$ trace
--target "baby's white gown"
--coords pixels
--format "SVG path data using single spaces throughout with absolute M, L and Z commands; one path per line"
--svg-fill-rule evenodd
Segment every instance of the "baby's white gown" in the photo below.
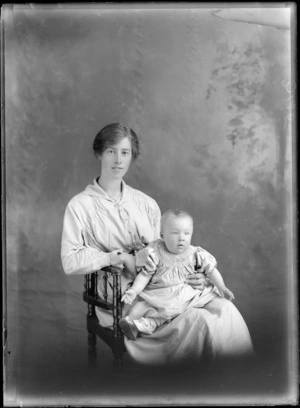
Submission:
M 143 334 L 134 341 L 125 338 L 126 348 L 130 355 L 139 362 L 149 364 L 173 362 L 189 359 L 201 358 L 208 355 L 215 357 L 235 357 L 253 355 L 253 347 L 248 329 L 243 318 L 233 303 L 219 296 L 218 291 L 209 280 L 209 272 L 206 285 L 202 293 L 185 283 L 187 274 L 195 274 L 196 257 L 195 252 L 200 252 L 201 257 L 208 259 L 211 266 L 210 272 L 216 264 L 214 257 L 200 247 L 191 246 L 182 254 L 171 254 L 165 250 L 164 241 L 158 240 L 151 245 L 155 252 L 158 260 L 156 269 L 150 272 L 143 269 L 140 273 L 153 274 L 152 278 L 147 286 L 136 299 L 129 313 L 129 318 L 133 320 L 142 317 L 156 317 L 161 316 L 167 320 L 173 319 L 160 327 L 152 335 Z

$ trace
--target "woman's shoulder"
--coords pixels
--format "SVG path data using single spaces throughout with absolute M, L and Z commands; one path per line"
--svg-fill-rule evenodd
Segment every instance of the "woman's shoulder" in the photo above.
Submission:
M 87 200 L 87 197 L 81 193 L 79 193 L 75 195 L 69 200 L 68 205 L 72 207 L 78 205 Z
M 87 186 L 84 190 L 74 195 L 69 201 L 67 205 L 67 207 L 73 208 L 84 207 L 89 206 L 94 199 L 95 199 L 96 195 L 92 195 L 87 193 L 87 188 L 90 186 Z

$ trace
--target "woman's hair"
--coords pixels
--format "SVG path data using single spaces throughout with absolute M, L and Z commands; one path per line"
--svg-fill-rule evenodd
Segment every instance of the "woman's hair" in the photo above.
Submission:
M 193 223 L 193 218 L 186 210 L 178 209 L 170 209 L 165 212 L 164 213 L 161 218 L 161 231 L 163 231 L 163 229 L 166 223 L 171 216 L 176 217 L 189 217 L 192 221 Z
M 117 143 L 124 138 L 128 138 L 131 144 L 132 155 L 133 159 L 137 158 L 139 154 L 139 142 L 137 134 L 131 129 L 118 123 L 113 123 L 106 126 L 99 131 L 94 140 L 93 145 L 94 154 L 97 156 L 101 156 L 102 153 L 109 147 L 113 146 Z

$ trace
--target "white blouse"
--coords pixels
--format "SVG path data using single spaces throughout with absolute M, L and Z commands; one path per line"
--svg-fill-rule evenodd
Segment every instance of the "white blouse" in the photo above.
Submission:
M 122 180 L 122 194 L 118 201 L 113 200 L 98 184 L 96 177 L 92 184 L 87 186 L 84 191 L 73 197 L 68 204 L 65 211 L 63 226 L 61 246 L 61 256 L 63 268 L 66 274 L 70 275 L 81 274 L 87 274 L 97 271 L 110 264 L 110 251 L 122 248 L 129 252 L 137 247 L 142 243 L 149 243 L 159 237 L 161 213 L 155 200 L 143 193 L 129 186 Z M 104 326 L 112 326 L 113 321 L 111 312 L 96 307 L 96 313 L 100 322 Z M 112 302 L 112 292 L 113 280 L 109 273 L 107 284 L 107 301 Z M 98 294 L 103 300 L 104 288 L 103 274 L 99 273 L 98 278 Z M 121 287 L 123 293 L 132 282 L 132 279 L 123 274 L 121 278 Z
M 73 197 L 68 204 L 65 211 L 63 226 L 61 248 L 61 256 L 63 268 L 66 274 L 86 274 L 94 272 L 109 265 L 110 259 L 109 253 L 114 250 L 122 248 L 128 252 L 142 242 L 148 243 L 159 237 L 161 212 L 155 200 L 143 193 L 127 185 L 122 180 L 122 194 L 118 201 L 113 200 L 98 184 L 96 177 L 92 184 L 87 186 L 84 191 Z

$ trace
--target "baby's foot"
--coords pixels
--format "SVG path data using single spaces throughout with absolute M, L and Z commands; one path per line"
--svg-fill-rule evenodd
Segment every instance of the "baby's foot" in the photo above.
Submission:
M 135 340 L 138 334 L 138 330 L 134 323 L 132 322 L 127 318 L 122 318 L 120 321 L 120 327 L 125 336 L 132 340 Z

